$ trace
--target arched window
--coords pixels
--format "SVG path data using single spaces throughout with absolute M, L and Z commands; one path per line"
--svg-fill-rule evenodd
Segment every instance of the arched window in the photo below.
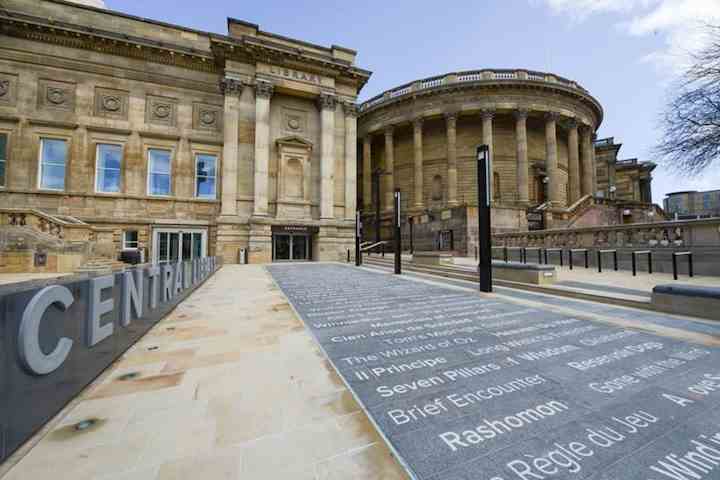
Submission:
M 433 201 L 443 201 L 443 186 L 442 177 L 439 175 L 434 175 L 432 183 L 432 197 L 431 197 Z

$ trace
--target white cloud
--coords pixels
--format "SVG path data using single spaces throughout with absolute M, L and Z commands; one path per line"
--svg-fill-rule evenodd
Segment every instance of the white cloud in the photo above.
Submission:
M 652 63 L 669 73 L 677 73 L 687 66 L 690 53 L 703 46 L 705 35 L 702 27 L 708 23 L 720 24 L 720 0 L 543 0 L 556 13 L 570 16 L 574 21 L 583 21 L 593 14 L 612 13 L 622 16 L 617 25 L 623 31 L 634 36 L 661 35 L 664 43 L 663 47 L 644 56 L 642 60 Z

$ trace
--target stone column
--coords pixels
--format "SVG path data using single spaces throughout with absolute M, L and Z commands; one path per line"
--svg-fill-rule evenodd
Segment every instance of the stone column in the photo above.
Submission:
M 519 109 L 514 112 L 516 123 L 515 131 L 516 135 L 517 171 L 517 181 L 518 201 L 521 205 L 525 205 L 529 204 L 529 171 L 527 141 L 527 132 L 526 123 L 528 115 L 528 111 L 524 109 Z
M 372 175 L 371 152 L 372 136 L 368 131 L 363 138 L 363 210 L 367 213 L 371 211 L 372 207 Z
M 457 192 L 457 161 L 456 138 L 456 130 L 457 112 L 445 113 L 447 136 L 447 155 L 448 177 L 448 193 L 447 197 L 449 206 L 454 206 L 458 205 Z
M 548 196 L 552 206 L 560 206 L 561 202 L 561 192 L 559 186 L 558 163 L 557 143 L 556 132 L 556 125 L 559 115 L 554 112 L 548 112 L 545 117 L 546 121 L 545 127 L 546 145 L 546 169 L 548 180 Z
M 356 210 L 357 196 L 357 109 L 356 103 L 344 103 L 343 108 L 345 115 L 345 196 L 345 219 L 354 219 Z
M 239 96 L 242 90 L 242 84 L 237 80 L 225 78 L 221 82 L 220 87 L 224 97 L 224 119 L 223 126 L 224 136 L 221 178 L 222 183 L 221 204 L 221 215 L 237 215 L 237 188 L 238 166 Z
M 490 196 L 491 200 L 495 200 L 495 195 L 492 191 L 494 184 L 494 168 L 493 164 L 494 157 L 493 134 L 493 118 L 495 114 L 495 110 L 487 109 L 488 110 L 481 110 L 483 144 L 489 145 L 489 153 L 490 169 L 489 169 L 491 177 L 488 181 L 490 188 Z
M 322 92 L 318 98 L 318 106 L 320 110 L 321 144 L 321 161 L 320 165 L 321 181 L 320 204 L 320 215 L 321 219 L 334 219 L 334 176 L 335 154 L 335 135 L 334 137 L 335 122 L 336 97 Z
M 578 125 L 576 119 L 571 119 L 568 126 L 569 130 L 568 137 L 568 158 L 569 196 L 568 203 L 571 204 L 577 201 L 581 196 L 579 152 L 578 129 Z
M 592 141 L 592 134 L 591 129 L 588 125 L 583 125 L 581 130 L 582 142 L 582 170 L 581 187 L 582 195 L 594 195 L 595 193 L 593 187 L 593 170 L 594 166 L 592 150 L 593 150 Z
M 379 196 L 381 199 L 381 209 L 390 210 L 393 208 L 394 196 L 394 149 L 394 126 L 388 126 L 385 130 L 385 172 L 383 177 L 384 179 L 384 191 Z
M 253 215 L 258 216 L 268 216 L 268 180 L 269 164 L 270 142 L 270 100 L 273 93 L 274 87 L 271 83 L 258 80 L 255 86 L 255 104 L 256 108 L 255 131 L 255 157 L 254 180 L 254 208 Z
M 597 138 L 596 134 L 594 132 L 594 128 L 591 128 L 590 146 L 592 173 L 592 194 L 596 196 L 598 188 L 597 179 L 597 168 L 595 150 L 594 143 Z
M 423 184 L 424 180 L 423 163 L 423 139 L 422 132 L 423 118 L 417 118 L 413 121 L 414 131 L 414 207 L 420 209 L 424 208 Z

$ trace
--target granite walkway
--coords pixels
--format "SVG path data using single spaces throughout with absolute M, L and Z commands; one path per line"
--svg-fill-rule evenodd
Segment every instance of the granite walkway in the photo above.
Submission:
M 386 273 L 342 265 L 273 265 L 268 268 L 333 364 L 412 477 L 419 480 L 520 480 L 539 479 L 646 480 L 651 478 L 720 479 L 720 339 L 717 328 L 701 332 L 683 330 L 671 315 L 664 317 L 669 325 L 635 317 L 636 310 L 584 311 L 546 303 L 539 297 L 524 298 L 481 294 L 435 282 L 419 281 Z
M 366 479 L 401 480 L 407 477 L 349 392 L 262 266 L 225 266 L 161 322 L 53 421 L 35 440 L 2 466 L 3 480 L 46 480 L 53 477 L 77 480 L 254 480 L 291 479 L 303 480 Z

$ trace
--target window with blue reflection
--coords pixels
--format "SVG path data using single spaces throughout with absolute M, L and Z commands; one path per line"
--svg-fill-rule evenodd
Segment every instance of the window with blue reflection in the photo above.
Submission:
M 148 149 L 148 189 L 150 195 L 165 196 L 171 195 L 171 151 L 158 149 Z
M 196 196 L 200 198 L 208 198 L 212 199 L 216 198 L 216 173 L 217 157 L 213 155 L 203 154 L 198 154 L 196 157 Z
M 6 187 L 6 173 L 7 151 L 7 134 L 0 134 L 0 187 Z
M 118 193 L 121 189 L 121 176 L 122 148 L 120 145 L 110 144 L 98 144 L 96 154 L 96 191 L 106 193 Z
M 64 190 L 65 186 L 65 173 L 67 154 L 67 141 L 59 139 L 41 138 L 40 159 L 40 188 L 44 189 L 59 190 Z

